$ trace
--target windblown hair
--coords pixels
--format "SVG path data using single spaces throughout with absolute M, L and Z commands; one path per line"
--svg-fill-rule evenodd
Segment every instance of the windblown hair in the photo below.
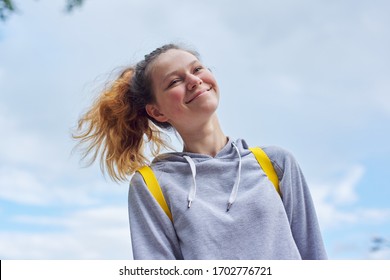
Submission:
M 100 166 L 103 173 L 107 172 L 114 181 L 123 181 L 141 167 L 150 163 L 145 152 L 145 143 L 149 144 L 151 154 L 154 158 L 160 153 L 161 149 L 171 149 L 162 132 L 173 127 L 167 122 L 162 123 L 155 120 L 148 115 L 145 108 L 147 104 L 155 103 L 155 97 L 152 91 L 151 71 L 153 67 L 153 63 L 159 55 L 173 49 L 177 49 L 187 51 L 199 58 L 198 54 L 194 51 L 188 50 L 173 44 L 167 44 L 153 51 L 133 67 L 129 67 L 123 70 L 119 76 L 101 92 L 90 108 L 82 115 L 78 122 L 77 131 L 71 136 L 79 141 L 77 146 L 82 145 L 86 148 L 82 150 L 82 159 L 90 158 L 88 164 L 92 164 L 96 159 L 100 159 Z

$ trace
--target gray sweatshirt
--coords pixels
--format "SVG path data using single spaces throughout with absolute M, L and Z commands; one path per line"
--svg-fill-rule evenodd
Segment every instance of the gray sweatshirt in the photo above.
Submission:
M 129 192 L 129 216 L 134 259 L 300 259 L 323 259 L 327 258 L 311 196 L 303 175 L 296 161 L 290 153 L 278 147 L 264 147 L 263 149 L 271 159 L 278 176 L 282 194 L 281 198 L 253 155 L 244 140 L 230 141 L 215 157 L 192 153 L 169 153 L 154 160 L 151 166 L 161 187 L 173 217 L 173 223 L 168 217 L 148 190 L 141 175 L 136 172 L 131 181 Z

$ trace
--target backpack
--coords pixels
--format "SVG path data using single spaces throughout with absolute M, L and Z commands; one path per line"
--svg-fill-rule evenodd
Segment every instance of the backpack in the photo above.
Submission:
M 152 169 L 148 166 L 144 166 L 137 170 L 142 176 L 148 189 L 152 195 L 169 218 L 172 222 L 173 220 L 172 215 L 168 206 L 165 199 L 160 186 L 154 174 Z M 279 182 L 278 178 L 271 161 L 265 152 L 261 148 L 257 147 L 253 148 L 248 148 L 254 155 L 259 164 L 269 179 L 273 184 L 276 190 L 280 196 L 282 195 L 279 186 Z

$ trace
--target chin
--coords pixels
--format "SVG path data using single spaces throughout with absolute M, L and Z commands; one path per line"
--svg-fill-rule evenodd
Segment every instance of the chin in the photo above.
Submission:
M 207 101 L 203 103 L 200 107 L 200 108 L 204 113 L 213 114 L 217 109 L 219 104 L 219 100 L 207 100 Z

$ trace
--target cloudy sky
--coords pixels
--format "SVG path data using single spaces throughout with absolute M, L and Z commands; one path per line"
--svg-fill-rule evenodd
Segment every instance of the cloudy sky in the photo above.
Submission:
M 204 61 L 213 71 L 221 87 L 220 119 L 225 133 L 234 138 L 245 138 L 250 145 L 279 145 L 291 151 L 300 163 L 312 191 L 329 257 L 333 259 L 390 259 L 390 189 L 387 177 L 390 173 L 390 33 L 390 2 L 383 0 L 360 1 L 352 0 L 339 1 L 299 0 L 247 1 L 119 0 L 115 1 L 101 0 L 89 1 L 71 14 L 64 14 L 65 0 L 15 1 L 20 11 L 0 26 L 0 259 L 128 259 L 132 257 L 127 216 L 127 182 L 117 184 L 102 176 L 97 165 L 83 169 L 78 153 L 72 153 L 74 143 L 70 136 L 79 116 L 102 86 L 117 68 L 136 62 L 153 49 L 167 42 L 185 43 L 199 51 Z

